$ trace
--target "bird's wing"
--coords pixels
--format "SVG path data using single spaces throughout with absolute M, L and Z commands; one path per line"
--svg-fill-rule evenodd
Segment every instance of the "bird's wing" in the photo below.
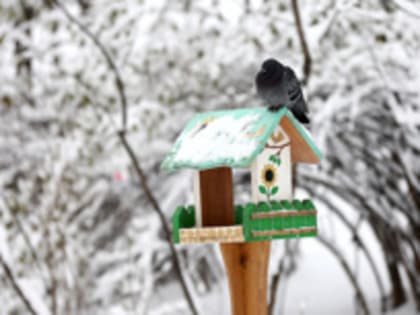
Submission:
M 304 101 L 301 89 L 300 84 L 294 72 L 291 68 L 287 67 L 286 68 L 285 70 L 288 87 L 288 94 L 291 105 L 300 107 L 297 109 L 300 110 L 304 112 L 304 113 L 308 112 L 307 106 L 305 101 Z

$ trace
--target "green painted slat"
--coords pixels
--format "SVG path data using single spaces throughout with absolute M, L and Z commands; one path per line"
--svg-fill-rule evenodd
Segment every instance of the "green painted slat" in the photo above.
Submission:
M 194 206 L 188 206 L 186 207 L 182 206 L 178 206 L 175 211 L 172 217 L 172 223 L 173 225 L 172 230 L 172 234 L 174 243 L 179 243 L 180 240 L 179 235 L 179 229 L 181 228 L 185 228 L 194 227 L 195 225 L 195 211 Z
M 303 202 L 302 204 L 301 200 L 299 200 L 295 199 L 294 201 L 293 199 L 292 205 L 294 209 L 301 210 L 303 209 Z
M 264 202 L 260 202 L 258 205 L 257 212 L 268 212 L 272 210 L 271 206 L 268 203 Z
M 250 240 L 252 239 L 251 231 L 252 227 L 252 223 L 251 214 L 255 211 L 256 207 L 255 204 L 251 203 L 248 203 L 244 209 L 243 216 L 243 222 L 244 236 L 245 240 L 249 241 Z
M 255 237 L 254 237 L 246 241 L 262 241 L 271 240 L 286 239 L 299 238 L 310 237 L 314 237 L 318 234 L 315 232 L 311 232 L 309 233 L 303 233 L 298 235 L 296 234 L 281 235 L 273 236 Z
M 313 237 L 317 235 L 317 233 L 315 232 L 311 232 L 309 233 L 302 233 L 298 235 L 299 234 L 293 234 L 277 236 L 273 236 L 272 239 L 287 239 L 296 238 L 309 237 Z
M 178 206 L 175 211 L 172 217 L 172 221 L 173 227 L 172 231 L 173 235 L 173 242 L 175 243 L 179 243 L 180 240 L 179 237 L 180 219 L 181 213 L 184 209 L 184 207 L 182 206 Z
M 274 210 L 278 210 L 282 209 L 281 204 L 277 201 L 272 201 L 271 204 L 271 208 Z
M 282 208 L 283 208 L 287 210 L 291 210 L 293 207 L 292 203 L 290 201 L 286 200 L 282 200 L 280 201 Z
M 307 226 L 316 226 L 317 224 L 317 216 L 309 216 L 307 219 Z
M 303 200 L 303 203 L 302 208 L 306 210 L 308 210 L 315 209 L 315 208 L 311 200 L 307 199 Z
M 237 205 L 236 207 L 235 205 L 235 224 L 242 224 L 243 222 L 243 211 L 244 211 L 242 206 L 241 205 Z

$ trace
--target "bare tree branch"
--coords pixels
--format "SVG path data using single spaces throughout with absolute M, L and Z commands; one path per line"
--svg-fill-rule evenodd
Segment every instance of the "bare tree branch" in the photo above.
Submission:
M 292 243 L 288 238 L 285 242 L 285 252 L 279 263 L 277 272 L 274 275 L 271 284 L 270 289 L 270 293 L 268 307 L 268 315 L 275 315 L 276 299 L 278 295 L 278 291 L 280 288 L 280 281 L 284 281 L 296 268 L 295 257 L 299 244 L 299 240 L 296 240 L 293 247 L 291 247 Z M 286 268 L 286 260 L 288 257 L 291 261 L 290 266 Z
M 344 271 L 348 277 L 352 285 L 356 292 L 356 295 L 364 312 L 365 315 L 371 314 L 367 304 L 367 302 L 358 282 L 346 260 L 336 247 L 328 240 L 321 235 L 319 233 L 316 239 L 325 247 L 325 248 L 329 250 L 334 257 L 339 261 Z
M 404 231 L 390 224 L 387 218 L 384 218 L 372 208 L 370 204 L 359 193 L 354 187 L 346 187 L 343 183 L 335 184 L 321 179 L 305 175 L 305 181 L 315 183 L 328 189 L 344 200 L 352 200 L 352 204 L 365 212 L 372 228 L 383 250 L 385 257 L 387 269 L 391 280 L 393 305 L 394 308 L 406 302 L 407 297 L 402 281 L 401 272 L 399 268 L 400 264 L 404 267 L 403 269 L 407 274 L 410 280 L 410 284 L 412 288 L 412 292 L 418 293 L 415 284 L 411 279 L 416 279 L 415 271 L 408 267 L 405 260 L 408 258 L 401 254 L 402 249 L 399 240 L 404 239 L 409 243 L 410 237 L 404 237 Z M 415 247 L 412 247 L 414 256 L 417 251 Z
M 411 16 L 415 18 L 420 19 L 420 9 L 417 8 L 413 3 L 406 1 L 396 0 L 391 1 L 402 11 Z
M 5 205 L 4 209 L 8 211 L 19 231 L 22 236 L 25 243 L 30 253 L 35 265 L 36 265 L 39 270 L 41 277 L 47 284 L 48 280 L 49 279 L 45 279 L 41 262 L 41 260 L 37 254 L 35 248 L 32 243 L 28 234 L 24 228 L 22 223 L 16 212 L 17 211 L 12 210 L 12 206 L 4 199 L 2 200 Z
M 91 39 L 100 51 L 106 60 L 106 62 L 115 76 L 115 83 L 119 96 L 122 108 L 122 129 L 125 130 L 127 123 L 127 99 L 125 91 L 125 86 L 123 82 L 121 74 L 112 57 L 105 47 L 102 43 L 97 36 L 96 36 L 85 26 L 76 18 L 68 11 L 66 7 L 62 5 L 60 1 L 56 0 L 52 0 L 55 5 L 61 9 L 61 10 L 70 21 L 79 27 L 80 30 Z
M 119 138 L 132 163 L 141 186 L 144 191 L 147 198 L 158 215 L 161 222 L 166 240 L 169 246 L 173 265 L 180 282 L 182 289 L 191 311 L 195 315 L 199 314 L 195 305 L 182 272 L 181 265 L 176 249 L 172 242 L 170 227 L 160 206 L 153 194 L 148 184 L 146 176 L 134 151 L 128 141 L 126 137 L 127 107 L 127 100 L 125 90 L 125 86 L 121 78 L 120 72 L 112 58 L 100 40 L 86 27 L 81 23 L 57 0 L 53 0 L 56 5 L 60 8 L 69 20 L 78 26 L 80 30 L 88 36 L 99 49 L 105 58 L 108 65 L 115 76 L 115 82 L 121 102 L 122 126 L 121 130 L 118 133 Z
M 152 192 L 147 182 L 147 179 L 145 174 L 139 163 L 139 162 L 132 148 L 126 139 L 126 135 L 124 131 L 120 131 L 118 134 L 122 144 L 130 158 L 141 185 L 149 201 L 157 213 L 162 224 L 163 229 L 165 237 L 170 248 L 172 256 L 172 261 L 176 272 L 178 276 L 186 298 L 193 314 L 198 314 L 197 310 L 191 295 L 189 292 L 186 282 L 182 273 L 181 264 L 174 245 L 172 242 L 170 228 L 167 222 L 164 214 Z
M 312 59 L 310 53 L 302 24 L 298 3 L 298 0 L 291 0 L 292 9 L 295 21 L 295 23 L 300 42 L 302 50 L 304 57 L 303 72 L 304 76 L 302 81 L 304 85 L 308 82 L 311 71 L 312 63 Z
M 18 228 L 29 250 L 31 255 L 34 262 L 37 266 L 41 275 L 41 277 L 45 278 L 41 262 L 41 260 L 38 255 L 32 243 L 28 234 L 24 228 L 22 222 L 21 222 L 19 217 L 13 213 L 12 212 L 12 216 L 14 220 L 14 221 Z M 48 282 L 48 279 L 44 279 L 45 282 Z
M 279 287 L 280 281 L 282 277 L 284 269 L 285 261 L 285 257 L 284 257 L 280 260 L 277 271 L 274 275 L 271 283 L 270 290 L 269 294 L 270 292 L 268 307 L 268 314 L 270 315 L 274 315 L 274 308 L 276 304 L 276 298 Z
M 0 263 L 2 266 L 4 270 L 6 276 L 10 282 L 15 292 L 19 297 L 31 315 L 38 315 L 33 306 L 29 300 L 24 293 L 17 281 L 12 271 L 7 263 L 4 259 L 1 253 L 0 254 Z
M 305 185 L 305 183 L 301 183 L 304 189 L 314 196 L 327 206 L 330 211 L 332 211 L 351 232 L 353 234 L 354 240 L 357 244 L 364 254 L 371 268 L 379 289 L 381 298 L 381 307 L 384 312 L 386 309 L 386 295 L 385 288 L 380 275 L 379 270 L 373 258 L 363 240 L 359 237 L 358 232 L 356 228 L 344 214 L 336 207 L 334 205 L 324 194 L 317 194 L 309 185 Z
M 278 291 L 280 280 L 283 274 L 284 265 L 284 261 L 283 258 L 280 262 L 279 267 L 277 273 L 273 276 L 271 288 L 270 286 L 270 295 L 268 307 L 268 314 L 273 315 L 274 315 L 274 309 L 276 301 L 276 295 Z

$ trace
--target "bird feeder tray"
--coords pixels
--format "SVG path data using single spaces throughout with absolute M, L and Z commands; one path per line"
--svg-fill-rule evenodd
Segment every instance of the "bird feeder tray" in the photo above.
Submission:
M 233 243 L 304 237 L 316 236 L 317 230 L 317 212 L 311 200 L 283 200 L 270 202 L 250 203 L 244 206 L 240 205 L 235 206 L 235 225 L 230 226 L 210 227 L 195 227 L 195 210 L 194 206 L 179 206 L 176 210 L 172 218 L 173 226 L 173 241 L 176 243 L 212 243 L 216 242 L 225 243 Z

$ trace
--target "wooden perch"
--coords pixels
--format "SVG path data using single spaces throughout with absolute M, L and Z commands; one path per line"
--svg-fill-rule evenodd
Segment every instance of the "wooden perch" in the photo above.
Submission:
M 207 242 L 230 243 L 245 242 L 244 234 L 242 226 L 228 226 L 226 227 L 197 228 L 179 229 L 180 239 L 180 243 L 201 243 Z

